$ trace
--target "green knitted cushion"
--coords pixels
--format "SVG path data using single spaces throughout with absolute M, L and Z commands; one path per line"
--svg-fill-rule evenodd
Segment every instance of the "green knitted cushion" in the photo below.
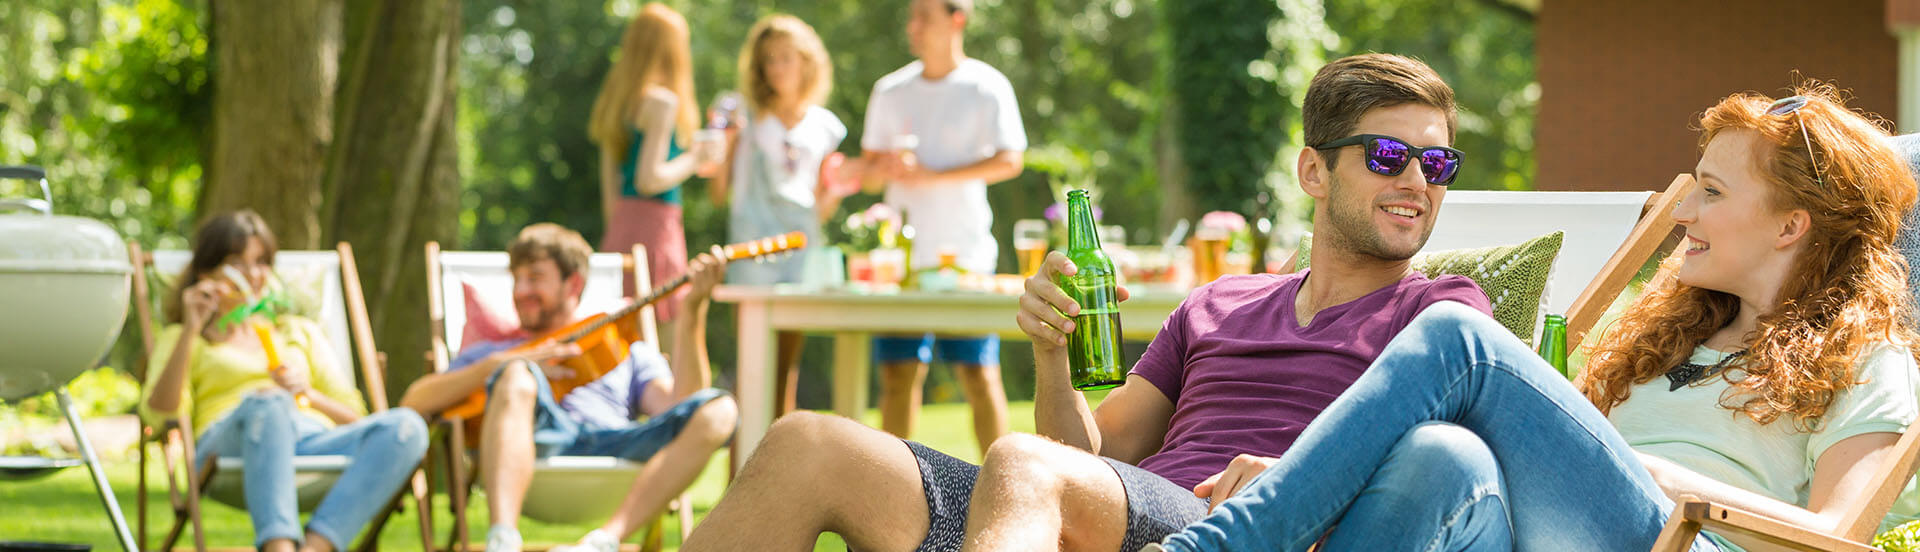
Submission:
M 1486 293 L 1491 303 L 1494 318 L 1526 342 L 1532 343 L 1533 334 L 1545 309 L 1547 281 L 1563 242 L 1563 232 L 1556 231 L 1513 245 L 1449 250 L 1420 253 L 1412 259 L 1413 268 L 1431 277 L 1443 275 L 1458 275 L 1470 278 Z M 1297 272 L 1308 267 L 1313 236 L 1307 236 L 1301 241 L 1293 270 Z

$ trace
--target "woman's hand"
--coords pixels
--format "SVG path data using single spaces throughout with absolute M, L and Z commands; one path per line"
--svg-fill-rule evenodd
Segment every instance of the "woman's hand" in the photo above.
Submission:
M 310 375 L 307 370 L 293 370 L 283 364 L 270 368 L 270 374 L 274 382 L 280 387 L 296 395 L 304 394 L 311 389 Z
M 182 322 L 188 328 L 197 331 L 203 328 L 213 317 L 220 303 L 220 298 L 230 292 L 231 285 L 217 279 L 210 279 L 201 281 L 182 291 Z

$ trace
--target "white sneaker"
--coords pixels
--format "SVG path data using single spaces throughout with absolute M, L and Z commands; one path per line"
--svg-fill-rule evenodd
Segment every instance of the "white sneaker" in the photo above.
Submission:
M 1164 549 L 1157 543 L 1147 543 L 1139 552 L 1164 552 Z
M 617 538 L 601 529 L 595 529 L 583 536 L 578 543 L 571 545 L 564 545 L 553 548 L 551 552 L 618 552 L 620 542 Z
M 522 537 L 516 528 L 503 526 L 491 526 L 488 531 L 486 543 L 485 552 L 522 552 Z

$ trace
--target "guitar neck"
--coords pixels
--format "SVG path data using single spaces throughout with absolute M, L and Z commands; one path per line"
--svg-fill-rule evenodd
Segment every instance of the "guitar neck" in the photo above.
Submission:
M 634 302 L 574 331 L 559 337 L 557 341 L 564 343 L 576 341 L 599 330 L 607 324 L 624 318 L 666 297 L 682 286 L 690 282 L 691 274 L 682 274 L 655 288 Z M 805 233 L 795 232 L 785 235 L 721 247 L 721 259 L 725 262 L 732 262 L 796 249 L 805 246 Z

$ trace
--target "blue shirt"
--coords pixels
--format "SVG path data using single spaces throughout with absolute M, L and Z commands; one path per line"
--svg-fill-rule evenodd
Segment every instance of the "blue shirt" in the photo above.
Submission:
M 681 204 L 681 187 L 676 185 L 659 194 L 651 195 L 644 195 L 638 190 L 635 177 L 637 164 L 645 138 L 644 133 L 635 128 L 630 139 L 630 148 L 620 166 L 621 176 L 621 193 L 622 197 L 649 199 L 675 205 Z M 666 160 L 672 160 L 684 152 L 675 139 L 670 138 L 667 149 Z
M 630 347 L 628 356 L 600 378 L 577 388 L 558 401 L 561 409 L 567 411 L 576 422 L 586 426 L 600 428 L 617 428 L 627 425 L 641 413 L 639 402 L 646 385 L 663 376 L 672 374 L 668 362 L 653 345 L 636 341 Z M 526 340 L 506 340 L 476 343 L 465 346 L 451 364 L 453 370 L 463 369 L 495 353 L 508 350 L 521 344 Z

